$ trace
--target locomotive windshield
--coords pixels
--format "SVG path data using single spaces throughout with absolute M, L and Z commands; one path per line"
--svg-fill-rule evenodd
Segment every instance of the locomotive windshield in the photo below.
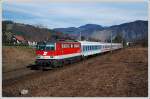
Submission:
M 41 50 L 46 51 L 55 50 L 55 44 L 54 43 L 50 43 L 48 44 L 38 44 L 36 48 L 37 50 Z
M 45 50 L 54 50 L 55 48 L 54 44 L 49 44 L 51 45 L 46 45 Z

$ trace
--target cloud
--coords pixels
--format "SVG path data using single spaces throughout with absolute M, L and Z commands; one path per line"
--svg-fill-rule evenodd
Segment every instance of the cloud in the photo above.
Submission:
M 75 27 L 89 23 L 98 24 L 106 26 L 114 25 L 126 22 L 137 20 L 147 20 L 148 18 L 147 8 L 147 4 L 146 2 L 134 3 L 127 3 L 129 2 L 123 3 L 119 3 L 121 2 L 115 3 L 108 2 L 100 3 L 52 3 L 48 3 L 44 4 L 40 3 L 32 3 L 36 1 L 34 0 L 33 1 L 27 0 L 20 0 L 20 2 L 15 3 L 11 3 L 7 0 L 6 1 L 8 2 L 4 2 L 3 11 L 3 19 L 7 19 L 8 15 L 10 20 L 12 15 L 13 16 L 13 20 L 16 21 L 33 24 L 45 24 L 43 25 L 50 27 L 48 28 L 64 27 L 68 27 L 77 26 Z M 31 3 L 23 3 L 25 2 L 29 2 Z M 47 0 L 44 2 L 49 1 Z M 39 1 L 42 2 L 42 0 Z

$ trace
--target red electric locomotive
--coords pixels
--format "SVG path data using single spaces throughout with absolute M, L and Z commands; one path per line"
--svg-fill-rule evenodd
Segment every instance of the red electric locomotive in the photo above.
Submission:
M 71 63 L 72 61 L 81 59 L 81 46 L 80 42 L 70 41 L 58 41 L 54 42 L 46 42 L 38 43 L 36 49 L 36 55 L 37 55 L 36 59 L 36 63 L 37 65 L 41 65 L 45 67 L 49 67 L 50 64 L 52 68 L 53 67 L 59 67 L 66 63 L 70 62 Z

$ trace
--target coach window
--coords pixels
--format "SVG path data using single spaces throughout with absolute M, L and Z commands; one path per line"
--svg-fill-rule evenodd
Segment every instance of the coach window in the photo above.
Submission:
M 88 51 L 88 46 L 86 46 L 86 51 Z
M 84 45 L 82 48 L 82 51 L 84 51 Z
M 86 51 L 86 46 L 84 46 L 84 51 Z
M 88 51 L 88 46 L 86 46 L 86 51 Z
M 84 52 L 85 48 L 84 45 L 82 49 L 83 49 Z
M 84 51 L 86 51 L 86 46 L 84 46 Z

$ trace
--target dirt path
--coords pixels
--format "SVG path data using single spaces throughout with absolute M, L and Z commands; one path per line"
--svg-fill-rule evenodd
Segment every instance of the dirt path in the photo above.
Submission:
M 148 52 L 147 48 L 128 48 L 119 51 L 112 54 L 109 53 L 104 55 L 100 55 L 95 57 L 90 58 L 84 61 L 74 64 L 63 67 L 63 68 L 50 71 L 35 73 L 20 77 L 20 78 L 8 80 L 3 81 L 3 96 L 22 96 L 19 94 L 22 89 L 26 89 L 30 92 L 25 96 L 102 96 L 147 96 L 148 94 Z

